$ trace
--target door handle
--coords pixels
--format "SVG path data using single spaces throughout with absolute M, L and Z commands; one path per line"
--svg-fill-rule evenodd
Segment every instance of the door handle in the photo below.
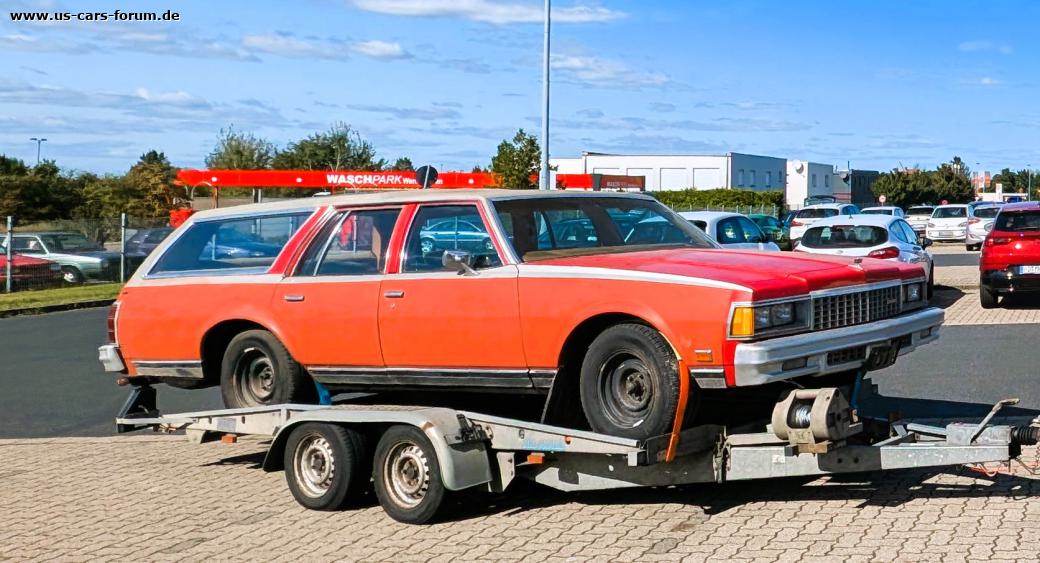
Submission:
M 399 298 L 403 298 L 405 293 L 403 290 L 392 290 L 384 292 L 384 298 L 390 298 L 394 299 Z
M 301 302 L 305 300 L 305 295 L 286 295 L 282 298 L 287 302 Z

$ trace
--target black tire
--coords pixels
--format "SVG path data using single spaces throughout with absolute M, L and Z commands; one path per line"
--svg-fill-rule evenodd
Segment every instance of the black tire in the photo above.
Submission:
M 679 402 L 679 383 L 678 364 L 670 345 L 656 330 L 642 324 L 626 323 L 613 326 L 603 331 L 590 345 L 582 365 L 580 379 L 580 393 L 583 410 L 593 431 L 626 438 L 645 439 L 671 432 Z
M 318 390 L 309 375 L 291 356 L 286 348 L 271 333 L 264 330 L 249 330 L 239 334 L 231 340 L 224 354 L 221 369 L 220 387 L 224 404 L 229 408 L 236 408 L 288 403 L 316 403 Z
M 83 283 L 84 279 L 85 279 L 82 273 L 78 268 L 71 266 L 63 266 L 61 269 L 63 279 L 66 284 L 78 284 Z
M 992 309 L 998 306 L 998 294 L 990 288 L 984 283 L 980 283 L 979 294 L 980 300 L 980 304 L 983 309 Z
M 376 448 L 374 458 L 374 489 L 381 506 L 388 515 L 396 521 L 412 524 L 425 524 L 434 518 L 448 493 L 442 481 L 438 458 L 431 442 L 422 431 L 412 425 L 397 425 L 389 428 L 382 436 Z
M 363 436 L 356 431 L 335 425 L 323 423 L 304 423 L 292 430 L 287 440 L 283 455 L 287 484 L 293 496 L 299 504 L 309 509 L 329 511 L 341 509 L 362 486 L 367 479 L 368 473 L 364 470 L 367 466 Z

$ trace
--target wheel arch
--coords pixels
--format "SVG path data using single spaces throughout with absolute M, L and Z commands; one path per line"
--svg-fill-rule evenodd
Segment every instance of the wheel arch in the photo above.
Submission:
M 275 331 L 255 320 L 243 318 L 234 318 L 220 321 L 205 331 L 200 342 L 200 357 L 202 362 L 203 378 L 208 383 L 215 384 L 219 383 L 221 369 L 224 353 L 231 341 L 237 335 L 249 330 L 263 330 L 269 332 L 285 344 Z

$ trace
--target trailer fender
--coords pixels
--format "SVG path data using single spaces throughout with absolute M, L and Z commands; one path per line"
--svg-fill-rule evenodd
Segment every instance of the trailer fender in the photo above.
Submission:
M 262 467 L 267 472 L 282 470 L 285 445 L 293 429 L 302 423 L 315 422 L 342 425 L 348 427 L 373 431 L 376 438 L 387 427 L 397 424 L 413 425 L 423 431 L 430 440 L 436 452 L 443 482 L 448 490 L 460 490 L 490 482 L 492 478 L 491 464 L 485 442 L 471 437 L 465 430 L 456 412 L 448 409 L 431 408 L 408 410 L 384 410 L 378 411 L 331 408 L 294 413 L 293 418 L 278 430 L 266 455 Z

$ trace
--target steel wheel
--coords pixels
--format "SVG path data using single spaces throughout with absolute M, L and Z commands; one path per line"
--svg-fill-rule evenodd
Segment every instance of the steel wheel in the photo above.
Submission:
M 260 405 L 269 403 L 274 392 L 276 371 L 271 360 L 260 348 L 248 348 L 239 356 L 234 369 L 234 378 L 237 389 L 244 403 L 252 405 Z
M 434 241 L 431 239 L 421 239 L 420 244 L 420 249 L 422 254 L 425 255 L 431 254 L 434 250 Z
M 336 473 L 336 460 L 330 442 L 316 432 L 308 435 L 301 440 L 294 451 L 293 458 L 295 479 L 300 492 L 311 498 L 319 498 L 326 494 L 331 486 Z
M 385 489 L 389 494 L 390 500 L 402 508 L 413 508 L 419 505 L 425 497 L 430 485 L 430 463 L 422 449 L 415 443 L 404 441 L 394 445 L 384 460 L 383 483 Z
M 605 414 L 618 426 L 631 428 L 641 423 L 647 415 L 652 405 L 654 390 L 653 377 L 644 361 L 626 352 L 619 352 L 608 359 L 601 368 L 600 377 L 601 395 L 604 399 Z

